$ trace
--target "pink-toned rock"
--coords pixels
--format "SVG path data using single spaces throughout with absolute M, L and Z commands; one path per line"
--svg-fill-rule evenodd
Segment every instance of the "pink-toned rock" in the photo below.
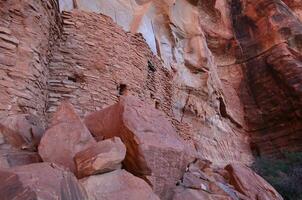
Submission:
M 6 134 L 2 134 L 3 136 L 7 138 L 11 137 L 12 138 L 7 140 L 10 142 L 16 147 L 22 149 L 30 150 L 32 151 L 36 150 L 38 146 L 43 134 L 44 134 L 45 130 L 40 119 L 36 116 L 28 114 L 21 114 L 19 115 L 14 115 L 4 118 L 0 120 L 0 127 L 2 127 L 2 130 L 6 129 L 6 131 L 11 130 L 9 134 L 11 135 L 9 136 Z
M 23 149 L 26 145 L 26 143 L 22 136 L 21 136 L 16 132 L 0 123 L 0 148 L 3 149 L 19 149 L 19 150 Z
M 200 189 L 207 190 L 209 187 L 209 181 L 204 179 L 203 179 L 201 174 L 197 173 L 186 172 L 183 176 L 182 180 L 181 185 L 187 188 L 196 189 Z
M 231 177 L 230 182 L 235 188 L 238 191 L 248 197 L 252 200 L 283 200 L 283 199 L 279 193 L 268 183 L 262 178 L 250 169 L 247 167 L 240 164 L 231 164 L 225 167 L 225 169 L 229 172 Z
M 127 153 L 125 161 L 123 163 L 126 169 L 134 174 L 144 178 L 150 182 L 155 192 L 163 199 L 169 198 L 172 189 L 181 177 L 189 160 L 186 154 L 185 144 L 175 131 L 171 124 L 163 113 L 132 96 L 123 96 L 118 103 L 103 110 L 89 115 L 85 118 L 85 123 L 92 134 L 96 137 L 101 137 L 110 138 L 115 136 L 119 136 L 125 144 L 127 148 Z
M 41 159 L 38 153 L 34 152 L 23 151 L 19 150 L 3 149 L 4 150 L 0 150 L 0 168 L 9 168 L 22 165 L 25 165 L 33 163 L 41 162 Z
M 187 189 L 182 187 L 178 187 L 175 191 L 175 193 L 173 199 L 174 200 L 233 200 L 232 198 L 224 195 L 217 194 L 213 194 L 209 192 L 201 190 Z
M 87 192 L 89 200 L 149 200 L 160 200 L 153 192 L 150 186 L 143 180 L 135 176 L 124 170 L 116 170 L 109 173 L 99 175 L 91 176 L 87 178 L 81 180 L 82 185 L 83 185 Z
M 4 200 L 13 200 L 11 199 L 18 200 L 37 200 L 37 197 L 33 190 L 27 187 L 25 187 L 19 179 L 19 177 L 14 173 L 6 171 L 0 170 L 0 182 L 1 180 L 0 189 L 1 199 Z
M 63 165 L 68 168 L 73 172 L 77 172 L 73 158 L 75 154 L 87 148 L 92 145 L 96 144 L 96 142 L 88 130 L 77 115 L 74 110 L 71 104 L 67 102 L 63 102 L 54 115 L 52 122 L 52 126 L 47 130 L 43 137 L 39 146 L 39 153 L 42 158 L 44 162 L 52 162 Z
M 61 200 L 83 200 L 87 199 L 86 194 L 84 190 L 75 177 L 71 172 L 65 171 L 60 167 L 54 164 L 48 163 L 36 163 L 38 164 L 33 164 L 22 166 L 0 171 L 0 180 L 1 182 L 0 187 L 1 195 L 1 199 L 9 200 L 14 199 L 25 199 L 36 200 L 40 199 L 47 200 L 52 200 L 56 199 Z M 19 198 L 19 195 L 23 195 L 23 198 Z
M 124 159 L 126 155 L 126 148 L 119 137 L 115 137 L 113 138 L 98 142 L 98 143 L 80 152 L 75 155 L 74 160 L 76 164 L 77 170 L 77 176 L 80 178 L 91 175 L 103 173 L 112 171 L 121 168 L 121 163 Z
M 178 187 L 174 191 L 174 198 L 177 199 L 219 199 L 244 200 L 248 200 L 248 198 L 236 191 L 233 186 L 229 184 L 227 180 L 223 179 L 225 178 L 215 171 L 224 171 L 216 166 L 212 166 L 210 162 L 206 160 L 202 160 L 198 159 L 189 165 L 181 180 L 178 183 Z

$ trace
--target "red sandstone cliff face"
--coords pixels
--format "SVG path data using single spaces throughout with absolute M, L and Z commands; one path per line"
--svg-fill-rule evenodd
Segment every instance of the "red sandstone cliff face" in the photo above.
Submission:
M 250 177 L 258 177 L 246 169 L 238 167 L 239 174 L 223 172 L 222 166 L 232 163 L 250 164 L 253 160 L 253 155 L 263 155 L 278 156 L 285 151 L 302 151 L 302 42 L 301 3 L 297 1 L 263 0 L 223 0 L 217 1 L 199 0 L 151 0 L 147 1 L 133 0 L 92 1 L 80 0 L 45 0 L 33 1 L 7 0 L 0 3 L 0 119 L 13 119 L 16 114 L 33 114 L 39 117 L 44 125 L 53 127 L 48 123 L 62 101 L 68 99 L 79 115 L 83 117 L 117 103 L 122 96 L 135 96 L 153 108 L 167 117 L 165 123 L 185 141 L 189 154 L 188 161 L 192 158 L 210 160 L 215 166 L 199 167 L 198 172 L 203 180 L 200 187 L 200 180 L 196 182 L 196 173 L 187 169 L 184 175 L 184 169 L 188 163 L 178 163 L 176 150 L 161 156 L 161 147 L 155 145 L 138 151 L 138 146 L 159 140 L 160 130 L 156 130 L 152 140 L 148 140 L 151 129 L 133 120 L 131 116 L 141 115 L 142 121 L 157 121 L 149 118 L 147 108 L 145 117 L 138 111 L 119 118 L 132 121 L 130 127 L 135 127 L 130 139 L 120 136 L 127 147 L 128 153 L 123 167 L 134 174 L 145 179 L 162 199 L 171 199 L 176 182 L 182 175 L 181 184 L 175 192 L 175 199 L 192 198 L 257 199 L 266 198 L 268 191 L 272 191 L 270 199 L 282 198 L 262 180 L 252 185 L 250 190 L 244 191 L 229 177 L 241 177 L 244 184 L 248 184 Z M 35 139 L 33 135 L 25 139 L 17 135 L 24 124 L 14 130 L 12 120 L 9 127 L 0 120 L 1 144 L 5 149 L 2 166 L 12 166 L 41 161 L 36 151 L 23 153 L 25 143 Z M 132 147 L 135 152 L 139 152 L 149 165 L 147 170 L 142 173 L 134 168 Z M 130 182 L 140 182 L 121 171 L 108 175 L 107 180 L 112 179 L 118 183 L 121 175 L 129 178 L 129 190 L 134 189 Z M 91 187 L 91 183 L 97 183 L 103 178 L 92 176 L 82 181 L 93 197 L 95 188 Z M 100 131 L 97 136 L 90 130 L 97 140 L 101 141 L 108 135 L 117 135 L 124 132 L 120 125 L 114 134 L 105 128 L 106 132 Z M 42 139 L 51 148 L 55 144 L 55 133 Z M 178 164 L 182 166 L 171 170 L 171 176 L 163 173 L 170 170 L 169 162 Z M 148 191 L 150 198 L 158 199 L 148 186 L 142 186 L 142 190 Z M 66 154 L 69 164 L 73 162 L 73 154 L 78 153 L 79 149 L 74 147 L 72 155 Z M 71 124 L 64 124 L 58 132 L 69 131 Z M 208 192 L 191 190 L 195 184 Z M 22 162 L 12 154 L 25 156 Z M 71 130 L 68 135 L 78 141 Z M 98 120 L 88 126 L 97 126 Z M 150 153 L 147 148 L 156 149 Z M 164 158 L 156 160 L 156 155 Z M 118 123 L 111 119 L 110 123 Z M 136 128 L 142 126 L 142 131 Z M 63 13 L 59 13 L 59 6 Z M 158 122 L 159 127 L 164 126 Z
M 302 79 L 301 60 L 301 55 L 302 51 L 301 47 L 302 23 L 286 5 L 281 1 L 265 1 L 247 2 L 235 1 L 232 2 L 232 16 L 236 37 L 240 44 L 241 50 L 237 57 L 242 63 L 245 74 L 245 80 L 248 87 L 248 92 L 243 97 L 243 101 L 246 107 L 246 117 L 256 152 L 268 155 L 279 155 L 284 151 L 297 151 L 301 150 L 301 136 L 302 132 L 301 115 L 301 83 Z

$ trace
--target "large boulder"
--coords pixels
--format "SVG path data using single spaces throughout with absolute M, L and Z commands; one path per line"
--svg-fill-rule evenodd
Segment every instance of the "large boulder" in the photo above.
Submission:
M 126 148 L 119 137 L 115 137 L 113 138 L 98 142 L 98 143 L 82 151 L 77 153 L 74 158 L 76 164 L 77 170 L 77 174 L 78 178 L 82 178 L 86 176 L 102 173 L 109 172 L 121 168 L 121 163 L 124 159 L 126 155 Z
M 89 200 L 122 200 L 120 199 L 127 200 L 160 200 L 153 192 L 150 186 L 143 180 L 131 174 L 124 170 L 116 170 L 109 173 L 98 175 L 88 177 L 81 180 L 82 185 L 83 185 L 87 192 Z
M 225 167 L 225 169 L 229 172 L 230 176 L 230 183 L 234 186 L 236 190 L 240 192 L 252 200 L 283 200 L 283 199 L 279 193 L 268 183 L 261 177 L 254 172 L 249 168 L 243 165 L 239 164 L 230 164 Z
M 74 175 L 71 172 L 65 171 L 57 165 L 49 163 L 37 163 L 33 164 L 22 166 L 0 171 L 0 185 L 1 199 L 8 200 L 14 199 L 31 200 L 36 200 L 40 199 L 47 200 L 84 200 L 88 198 L 85 191 Z
M 147 180 L 152 186 L 154 190 L 161 198 L 166 199 L 171 197 L 172 190 L 177 182 L 181 177 L 184 171 L 186 166 L 189 162 L 186 153 L 186 146 L 183 141 L 178 135 L 172 125 L 163 113 L 132 96 L 123 96 L 118 103 L 103 110 L 87 115 L 84 121 L 87 127 L 96 138 L 110 138 L 116 136 L 120 137 L 127 147 L 127 152 L 126 157 L 123 163 L 126 169 L 132 173 Z
M 92 145 L 96 144 L 96 142 L 86 127 L 81 120 L 77 115 L 74 109 L 71 104 L 67 102 L 63 102 L 54 115 L 52 121 L 50 128 L 46 132 L 42 138 L 39 147 L 39 153 L 42 158 L 44 162 L 52 162 L 63 165 L 68 168 L 75 173 L 76 171 L 76 167 L 73 159 L 76 154 Z

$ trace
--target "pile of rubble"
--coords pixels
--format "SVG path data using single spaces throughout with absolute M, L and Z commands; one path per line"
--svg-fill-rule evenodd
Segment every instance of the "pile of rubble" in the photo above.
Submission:
M 283 199 L 266 181 L 244 166 L 231 164 L 224 169 L 212 166 L 210 161 L 202 160 L 195 157 L 194 149 L 181 138 L 177 134 L 169 120 L 163 113 L 132 96 L 123 96 L 118 103 L 102 110 L 89 115 L 82 121 L 70 103 L 64 101 L 54 115 L 46 131 L 42 127 L 39 118 L 29 115 L 17 115 L 1 120 L 0 125 L 1 147 L 0 154 L 0 191 L 2 199 L 6 200 L 15 199 L 29 200 L 38 199 L 49 200 L 54 199 L 75 200 L 79 199 L 100 200 L 108 199 L 143 200 L 172 199 L 176 200 L 185 199 L 215 199 L 236 200 L 243 199 L 264 200 Z

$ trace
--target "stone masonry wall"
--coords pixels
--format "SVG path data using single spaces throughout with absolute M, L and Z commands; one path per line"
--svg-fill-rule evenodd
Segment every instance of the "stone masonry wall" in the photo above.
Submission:
M 6 1 L 0 1 L 0 89 L 1 93 L 0 100 L 0 118 L 17 113 L 32 113 L 40 116 L 44 116 L 46 103 L 47 93 L 46 87 L 48 74 L 47 68 L 50 51 L 50 47 L 57 38 L 59 29 L 59 24 L 58 6 L 55 0 L 10 0 Z
M 50 73 L 50 77 L 48 81 L 49 86 L 48 113 L 52 113 L 63 99 L 69 99 L 77 109 L 79 114 L 83 116 L 87 113 L 99 110 L 118 101 L 119 96 L 126 94 L 132 94 L 137 96 L 169 114 L 170 106 L 171 77 L 169 73 L 163 66 L 159 59 L 153 54 L 145 42 L 141 35 L 137 34 L 126 33 L 108 17 L 100 14 L 85 12 L 75 10 L 71 12 L 63 12 L 62 16 L 63 20 L 63 35 L 61 40 L 56 47 L 49 66 Z

